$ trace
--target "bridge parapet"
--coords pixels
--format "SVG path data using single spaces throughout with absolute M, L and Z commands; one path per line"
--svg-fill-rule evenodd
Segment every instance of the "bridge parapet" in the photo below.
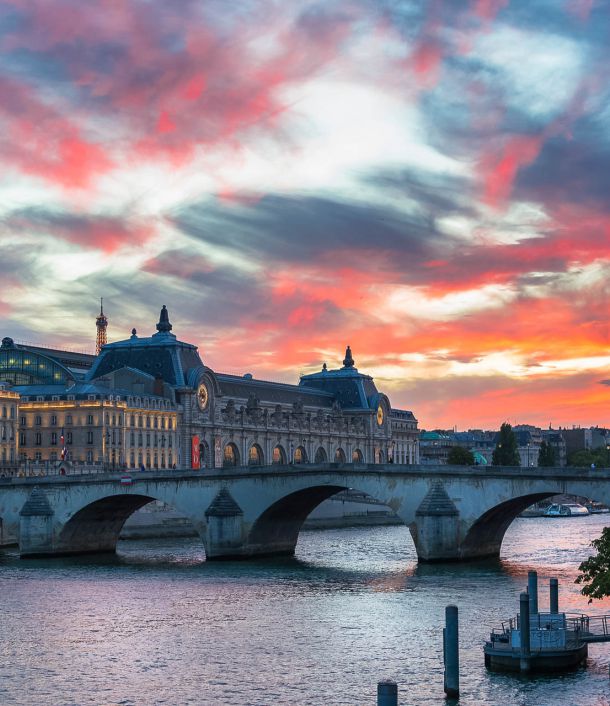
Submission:
M 114 550 L 123 523 L 133 511 L 155 499 L 168 504 L 189 519 L 203 540 L 209 558 L 232 557 L 294 552 L 301 526 L 312 509 L 332 495 L 348 488 L 359 490 L 390 506 L 411 531 L 421 560 L 456 560 L 498 555 L 506 528 L 527 505 L 559 493 L 581 495 L 610 504 L 610 470 L 564 468 L 552 469 L 411 465 L 389 464 L 385 465 L 324 463 L 313 464 L 254 466 L 226 469 L 182 471 L 154 471 L 0 479 L 0 543 L 21 539 L 24 553 L 30 553 L 34 534 L 41 538 L 51 524 L 46 554 Z M 28 515 L 20 515 L 35 487 L 44 493 L 54 514 L 27 520 Z M 226 490 L 236 511 L 229 515 L 215 512 L 227 507 L 214 501 Z

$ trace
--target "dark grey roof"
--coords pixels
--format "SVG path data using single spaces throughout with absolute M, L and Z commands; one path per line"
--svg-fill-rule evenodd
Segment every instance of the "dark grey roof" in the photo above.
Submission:
M 253 394 L 263 403 L 293 403 L 300 400 L 304 405 L 309 405 L 330 408 L 335 398 L 333 394 L 297 385 L 293 385 L 237 376 L 228 374 L 216 373 L 216 378 L 219 384 L 222 394 L 229 397 L 246 398 Z
M 76 382 L 70 386 L 62 385 L 18 385 L 11 388 L 23 397 L 33 398 L 41 396 L 48 400 L 57 395 L 61 400 L 65 400 L 68 396 L 72 397 L 76 400 L 81 399 L 87 399 L 89 395 L 96 395 L 96 397 L 107 398 L 111 395 L 114 397 L 120 396 L 124 401 L 129 396 L 133 397 L 137 395 L 133 391 L 108 387 L 95 382 Z M 153 398 L 168 401 L 167 398 L 147 393 L 136 393 L 140 397 Z
M 300 380 L 300 386 L 307 387 L 332 394 L 343 408 L 358 409 L 376 409 L 379 399 L 379 394 L 371 376 L 360 373 L 355 367 L 348 366 L 337 370 L 329 370 L 325 368 L 320 372 L 302 376 Z
M 186 385 L 189 371 L 193 368 L 203 367 L 196 346 L 178 341 L 169 333 L 159 333 L 147 338 L 121 341 L 104 346 L 98 358 L 87 376 L 88 379 L 93 379 L 122 368 L 128 367 L 148 374 L 154 377 L 160 377 L 169 384 L 180 387 Z
M 417 421 L 412 411 L 396 409 L 397 408 L 392 408 L 390 412 L 390 416 L 395 418 L 406 419 L 410 421 Z

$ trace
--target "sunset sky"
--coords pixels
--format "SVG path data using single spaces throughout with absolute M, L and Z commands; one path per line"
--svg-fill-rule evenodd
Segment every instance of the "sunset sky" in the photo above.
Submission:
M 203 361 L 215 370 L 295 382 L 300 374 L 339 364 L 349 343 L 359 370 L 372 374 L 395 406 L 413 410 L 422 427 L 497 428 L 501 422 L 564 425 L 610 424 L 610 346 L 608 320 L 610 297 L 610 3 L 606 0 L 339 1 L 191 0 L 0 0 L 0 150 L 1 336 L 42 344 L 93 351 L 99 298 L 104 297 L 110 341 L 126 338 L 134 325 L 142 336 L 152 334 L 161 304 L 167 304 L 177 337 L 199 345 Z

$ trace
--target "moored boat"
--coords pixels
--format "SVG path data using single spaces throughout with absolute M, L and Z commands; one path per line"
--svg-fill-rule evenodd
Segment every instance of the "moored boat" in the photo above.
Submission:
M 610 509 L 606 506 L 600 503 L 593 501 L 586 503 L 586 507 L 590 514 L 605 514 L 610 512 Z
M 551 504 L 544 513 L 542 517 L 576 517 L 589 515 L 589 510 L 585 506 L 575 503 L 568 503 L 564 504 Z

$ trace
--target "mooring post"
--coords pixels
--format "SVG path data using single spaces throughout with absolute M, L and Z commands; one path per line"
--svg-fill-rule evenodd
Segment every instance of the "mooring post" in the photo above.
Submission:
M 455 698 L 459 697 L 459 642 L 458 619 L 458 608 L 454 605 L 447 605 L 445 612 L 444 651 L 444 664 L 445 668 L 444 679 L 444 690 L 447 696 L 451 698 Z
M 536 571 L 533 570 L 528 572 L 528 590 L 529 598 L 530 614 L 538 614 L 538 576 Z
M 396 682 L 389 680 L 378 682 L 377 689 L 377 706 L 398 706 L 398 691 Z
M 520 612 L 519 619 L 521 652 L 520 655 L 520 672 L 529 672 L 530 668 L 530 595 L 526 592 L 520 593 Z
M 550 613 L 555 614 L 559 613 L 559 583 L 557 578 L 550 578 Z

